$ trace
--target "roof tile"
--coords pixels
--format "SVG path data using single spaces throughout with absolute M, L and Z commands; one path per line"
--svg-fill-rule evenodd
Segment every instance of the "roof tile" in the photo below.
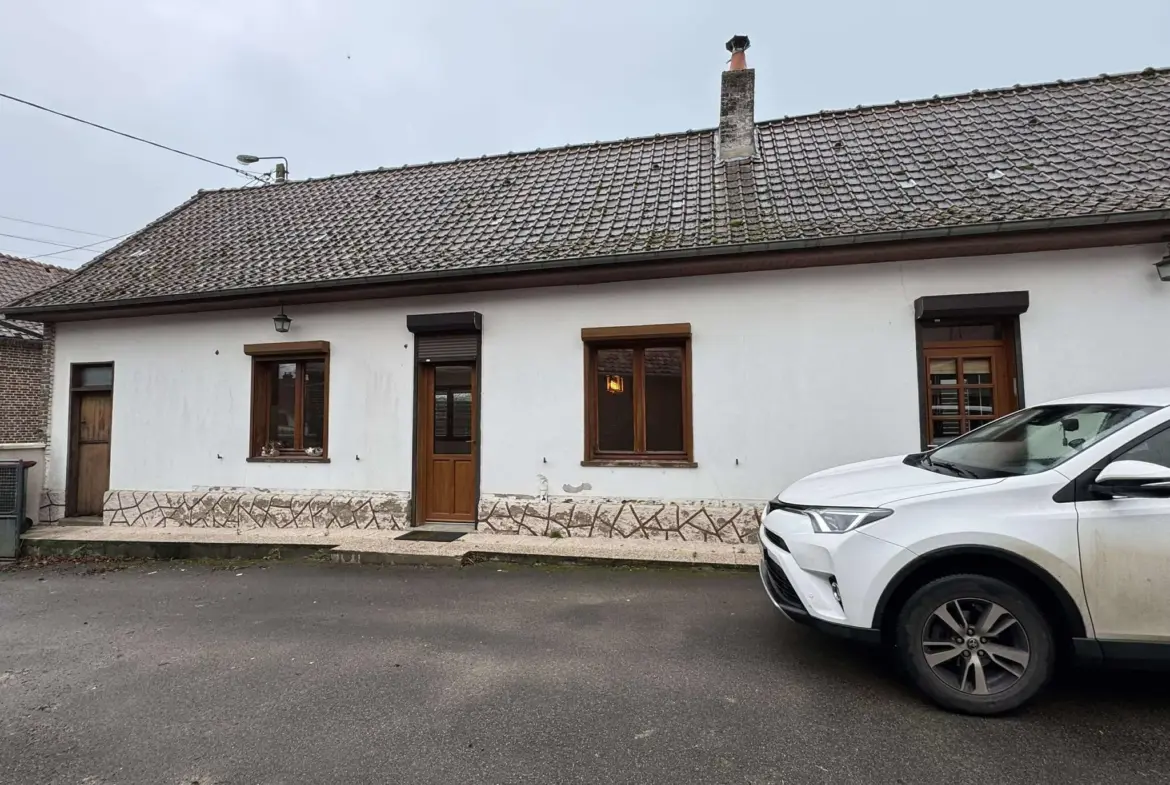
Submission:
M 72 271 L 59 267 L 27 259 L 0 254 L 0 337 L 30 338 L 42 333 L 42 325 L 38 323 L 2 318 L 4 306 L 64 279 L 70 275 Z
M 262 187 L 203 192 L 92 262 L 70 279 L 23 300 L 22 307 L 62 306 L 362 278 L 479 269 L 744 244 L 1028 220 L 1170 209 L 1170 69 L 991 91 L 796 117 L 757 124 L 759 156 L 750 162 L 715 163 L 714 131 L 697 131 L 372 171 Z

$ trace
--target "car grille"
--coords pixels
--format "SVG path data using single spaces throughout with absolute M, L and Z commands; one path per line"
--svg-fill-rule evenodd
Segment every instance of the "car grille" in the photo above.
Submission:
M 766 572 L 769 584 L 776 597 L 782 605 L 787 605 L 804 610 L 803 604 L 800 600 L 794 588 L 782 569 L 769 557 L 765 555 Z
M 765 529 L 765 537 L 773 544 L 777 547 L 786 552 L 790 550 L 783 538 L 769 530 Z

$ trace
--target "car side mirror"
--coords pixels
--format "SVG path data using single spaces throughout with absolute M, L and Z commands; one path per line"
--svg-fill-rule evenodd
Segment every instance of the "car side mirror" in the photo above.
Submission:
M 1097 476 L 1092 485 L 1094 491 L 1109 496 L 1159 498 L 1170 498 L 1170 468 L 1149 462 L 1133 460 L 1119 460 L 1106 465 Z

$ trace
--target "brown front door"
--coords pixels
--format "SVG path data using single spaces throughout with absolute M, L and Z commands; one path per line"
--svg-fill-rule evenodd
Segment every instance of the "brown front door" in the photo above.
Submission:
M 939 445 L 1016 409 L 1016 399 L 1007 346 L 1001 341 L 955 341 L 925 345 L 923 354 L 925 366 L 927 418 L 927 440 L 929 445 Z
M 420 368 L 418 415 L 420 442 L 417 449 L 421 522 L 475 522 L 477 496 L 476 490 L 477 444 L 476 368 L 471 364 L 446 364 L 442 365 L 425 365 Z
M 108 391 L 75 393 L 77 403 L 75 425 L 75 515 L 102 515 L 105 492 L 109 489 L 110 441 L 112 410 L 112 393 Z

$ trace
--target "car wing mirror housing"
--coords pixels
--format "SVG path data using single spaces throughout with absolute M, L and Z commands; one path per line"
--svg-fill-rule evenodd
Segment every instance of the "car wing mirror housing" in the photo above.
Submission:
M 1149 462 L 1133 460 L 1119 460 L 1111 463 L 1102 469 L 1092 484 L 1094 491 L 1109 496 L 1160 498 L 1170 498 L 1170 468 Z

